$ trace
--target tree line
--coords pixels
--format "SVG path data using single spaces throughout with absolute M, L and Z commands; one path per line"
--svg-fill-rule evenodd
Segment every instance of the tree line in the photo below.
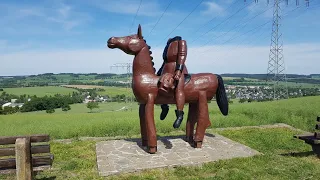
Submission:
M 0 105 L 11 101 L 11 99 L 18 99 L 14 102 L 17 103 L 24 103 L 24 104 L 20 109 L 18 106 L 14 107 L 10 107 L 6 106 L 3 109 L 1 105 L 0 114 L 1 114 L 7 115 L 5 114 L 12 114 L 18 112 L 26 112 L 39 111 L 46 110 L 47 113 L 51 113 L 55 111 L 54 109 L 61 108 L 62 108 L 63 111 L 67 111 L 71 109 L 70 105 L 72 104 L 81 103 L 83 102 L 83 98 L 81 94 L 78 92 L 73 92 L 72 94 L 66 95 L 57 94 L 53 96 L 47 96 L 41 97 L 25 95 L 18 96 L 16 95 L 8 94 L 5 92 L 3 92 L 0 97 Z

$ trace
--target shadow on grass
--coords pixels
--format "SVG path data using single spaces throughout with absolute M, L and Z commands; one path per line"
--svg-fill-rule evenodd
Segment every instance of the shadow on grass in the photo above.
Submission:
M 38 178 L 35 180 L 55 180 L 56 178 L 56 176 L 51 176 L 53 177 L 48 177 Z
M 192 147 L 194 147 L 194 144 L 192 143 L 187 142 L 185 135 L 179 135 L 175 136 L 157 136 L 157 140 L 160 140 L 164 145 L 166 149 L 172 149 L 173 145 L 170 140 L 177 139 L 181 139 L 187 143 Z M 141 138 L 130 138 L 132 139 L 126 138 L 125 141 L 134 142 L 143 150 L 148 153 L 148 150 L 146 146 L 142 146 L 142 143 Z M 206 133 L 205 132 L 205 136 L 211 137 L 215 137 L 215 135 L 214 134 Z
M 279 155 L 285 156 L 298 157 L 302 157 L 315 156 L 315 153 L 312 151 L 308 151 L 304 152 L 293 152 L 281 154 Z

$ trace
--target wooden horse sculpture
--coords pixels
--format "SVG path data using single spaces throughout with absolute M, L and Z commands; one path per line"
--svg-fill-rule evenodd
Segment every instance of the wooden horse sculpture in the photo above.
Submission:
M 175 104 L 174 95 L 170 96 L 159 93 L 158 82 L 160 77 L 156 75 L 151 61 L 149 48 L 142 36 L 141 26 L 139 25 L 137 34 L 135 34 L 123 37 L 111 37 L 108 41 L 108 48 L 118 48 L 128 54 L 134 55 L 133 64 L 132 89 L 135 96 L 140 105 L 139 107 L 140 127 L 141 132 L 142 146 L 147 146 L 148 153 L 157 153 L 157 144 L 156 129 L 154 119 L 154 104 Z M 205 131 L 211 124 L 209 119 L 208 106 L 208 100 L 211 100 L 216 94 L 216 100 L 222 114 L 226 116 L 228 113 L 228 102 L 223 82 L 221 76 L 208 73 L 200 73 L 198 74 L 192 74 L 190 80 L 185 85 L 184 89 L 186 98 L 185 103 L 189 104 L 189 109 L 186 126 L 186 140 L 197 148 L 201 148 L 204 137 Z M 196 131 L 194 136 L 194 131 L 195 123 L 197 123 Z

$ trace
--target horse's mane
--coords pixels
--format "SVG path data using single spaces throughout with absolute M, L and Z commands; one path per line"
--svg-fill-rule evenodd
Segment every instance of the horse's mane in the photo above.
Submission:
M 145 39 L 143 39 L 146 44 L 147 45 L 149 49 L 150 59 L 152 62 L 153 67 L 156 73 L 156 68 L 154 66 L 153 57 L 151 56 L 152 52 L 151 50 L 151 46 L 150 46 L 147 44 Z

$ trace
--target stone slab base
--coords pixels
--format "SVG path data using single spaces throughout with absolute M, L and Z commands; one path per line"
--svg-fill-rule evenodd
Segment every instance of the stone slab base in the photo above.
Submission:
M 215 161 L 223 159 L 229 159 L 239 157 L 247 157 L 259 154 L 259 152 L 248 147 L 219 135 L 206 134 L 202 148 L 198 149 L 191 147 L 189 143 L 184 141 L 182 136 L 166 137 L 158 138 L 158 152 L 155 154 L 151 154 L 147 153 L 145 147 L 141 146 L 140 139 L 136 139 L 114 140 L 98 142 L 96 145 L 96 151 L 99 176 L 105 176 L 114 175 L 120 173 L 124 173 L 133 172 L 146 169 L 177 166 L 194 165 L 198 165 L 207 162 Z

